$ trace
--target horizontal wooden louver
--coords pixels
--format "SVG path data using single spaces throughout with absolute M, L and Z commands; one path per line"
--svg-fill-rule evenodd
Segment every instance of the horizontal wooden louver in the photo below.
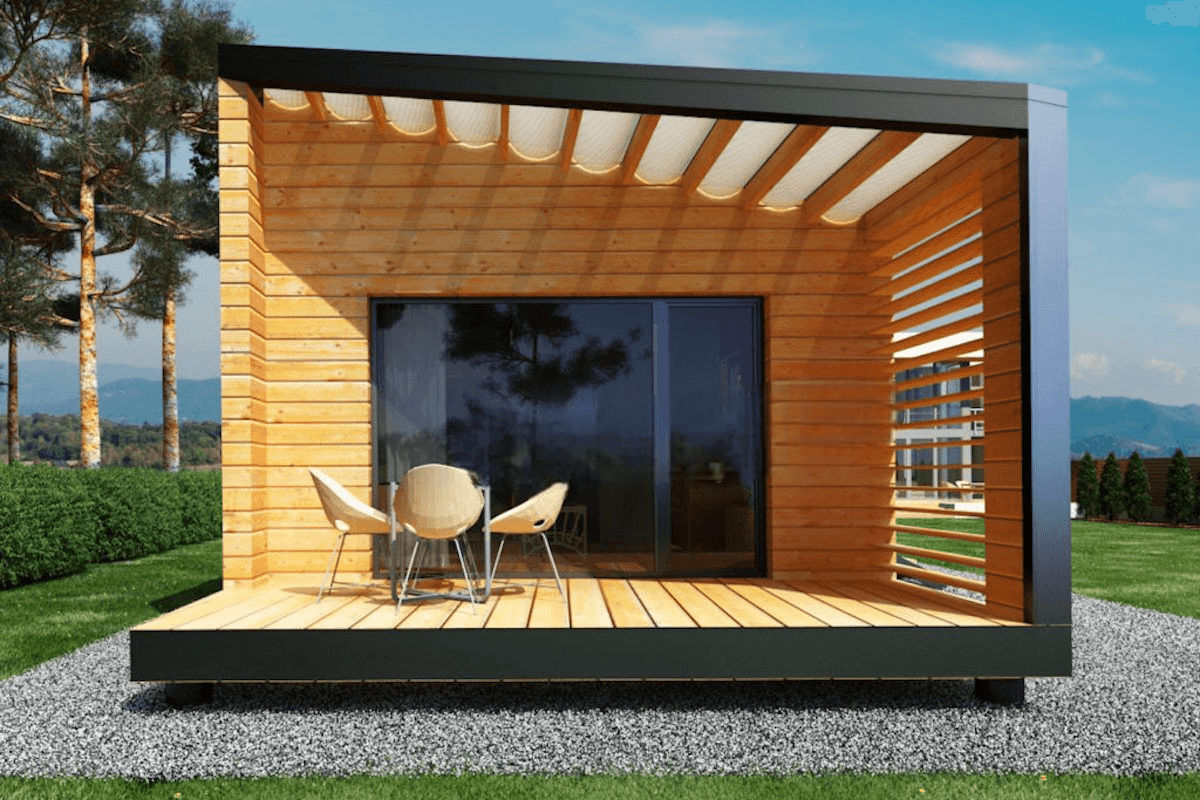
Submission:
M 894 484 L 896 517 L 983 517 L 982 470 L 977 462 L 978 448 L 984 444 L 982 429 L 982 381 L 984 370 L 982 343 L 983 309 L 982 245 L 979 209 L 972 209 L 926 239 L 900 252 L 874 272 L 891 280 L 874 293 L 891 298 L 884 310 L 892 318 L 873 332 L 891 336 L 892 342 L 880 351 L 891 356 L 895 371 L 892 400 Z M 932 559 L 960 567 L 985 568 L 984 555 L 964 555 L 949 551 L 944 545 L 955 541 L 983 545 L 985 536 L 961 531 L 938 529 L 892 522 L 892 532 L 920 536 L 920 544 L 889 542 L 883 546 L 896 555 Z M 986 583 L 977 579 L 938 575 L 940 583 L 985 594 Z M 895 561 L 895 576 L 920 577 L 923 571 Z M 972 508 L 957 507 L 966 501 Z

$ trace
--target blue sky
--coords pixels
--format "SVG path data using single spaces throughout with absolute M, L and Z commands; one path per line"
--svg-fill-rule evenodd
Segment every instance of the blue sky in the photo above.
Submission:
M 242 0 L 233 4 L 236 16 L 253 27 L 259 44 L 926 77 L 1030 82 L 1067 90 L 1069 107 L 1070 287 L 1071 395 L 1127 395 L 1173 405 L 1200 403 L 1200 95 L 1200 0 L 1172 0 L 1149 4 L 1115 0 L 971 3 L 921 0 L 842 3 L 762 0 L 737 8 L 727 1 L 606 0 L 602 3 L 549 0 L 402 2 L 391 0 Z M 180 313 L 179 377 L 202 378 L 219 374 L 216 261 L 199 259 L 190 264 L 198 276 Z M 134 340 L 107 326 L 98 335 L 102 383 L 105 363 L 158 365 L 159 326 L 143 324 Z M 73 338 L 56 355 L 30 350 L 25 357 L 75 360 Z

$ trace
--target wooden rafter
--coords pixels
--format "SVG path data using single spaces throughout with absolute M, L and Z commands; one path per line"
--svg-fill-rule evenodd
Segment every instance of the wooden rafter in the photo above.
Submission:
M 770 191 L 820 139 L 830 129 L 826 126 L 797 125 L 746 185 L 743 191 L 742 205 L 748 209 L 755 207 Z
M 641 116 L 626 151 L 619 175 L 618 182 L 622 184 L 629 184 L 633 182 L 636 171 L 646 150 L 652 135 L 660 119 L 660 114 L 647 114 Z
M 310 106 L 310 108 L 315 119 L 322 122 L 328 120 L 328 114 L 325 102 L 322 93 L 314 91 L 306 91 L 305 94 Z
M 368 95 L 367 99 L 371 112 L 373 121 L 378 131 L 385 133 L 389 131 L 390 123 L 382 99 L 376 95 Z
M 681 180 L 681 189 L 686 196 L 695 192 L 708 172 L 734 136 L 741 124 L 739 120 L 719 119 L 713 126 L 687 168 Z
M 444 103 L 445 102 L 439 99 L 432 100 L 435 119 L 435 135 L 437 144 L 444 145 L 448 143 L 449 139 L 449 132 Z
M 509 156 L 510 124 L 510 105 L 506 103 L 500 106 L 500 124 L 499 139 L 497 144 L 498 148 L 498 156 L 501 161 L 507 161 Z
M 953 201 L 976 189 L 982 167 L 982 158 L 998 141 L 983 137 L 975 137 L 961 146 L 867 213 L 862 222 L 869 240 L 887 242 L 899 236 L 916 223 L 937 210 L 930 207 L 936 198 L 949 197 Z
M 568 110 L 568 115 L 564 131 L 562 146 L 560 154 L 560 166 L 564 174 L 568 171 L 572 162 L 575 146 L 579 131 L 583 110 L 573 108 Z
M 922 135 L 916 132 L 882 131 L 831 176 L 804 201 L 802 209 L 802 221 L 815 224 L 827 212 Z

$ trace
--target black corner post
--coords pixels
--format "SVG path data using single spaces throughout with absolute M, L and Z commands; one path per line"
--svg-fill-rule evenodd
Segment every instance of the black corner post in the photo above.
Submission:
M 1006 705 L 1022 705 L 1025 701 L 1025 682 L 1024 678 L 1005 679 L 976 678 L 974 692 L 976 697 L 985 702 Z
M 192 682 L 190 683 L 170 683 L 165 686 L 167 704 L 174 708 L 181 708 L 190 706 L 210 704 L 213 700 L 214 682 Z

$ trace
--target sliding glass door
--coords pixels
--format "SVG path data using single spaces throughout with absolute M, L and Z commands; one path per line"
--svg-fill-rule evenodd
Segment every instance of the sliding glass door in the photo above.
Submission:
M 449 463 L 470 469 L 491 485 L 494 514 L 515 505 L 554 482 L 567 481 L 571 488 L 552 543 L 562 571 L 576 575 L 751 574 L 757 570 L 761 495 L 759 339 L 758 305 L 753 301 L 690 302 L 685 300 L 377 301 L 373 304 L 373 364 L 375 395 L 376 483 L 380 488 L 420 463 Z M 540 569 L 535 549 L 522 561 L 509 562 L 506 548 L 505 567 Z

